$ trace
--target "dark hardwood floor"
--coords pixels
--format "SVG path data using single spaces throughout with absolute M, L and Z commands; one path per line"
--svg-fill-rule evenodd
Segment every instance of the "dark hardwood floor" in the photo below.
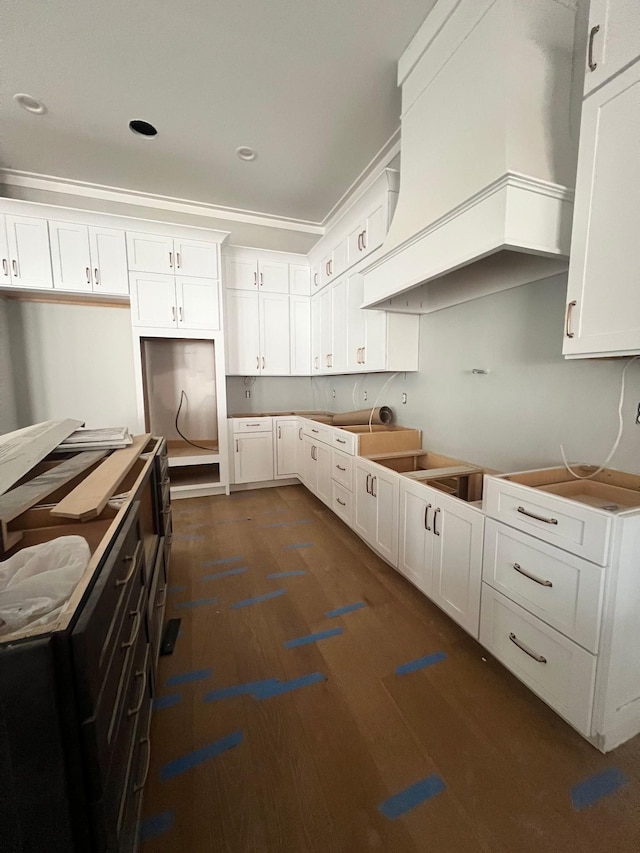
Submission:
M 377 558 L 335 515 L 299 485 L 174 503 L 175 532 L 167 616 L 183 619 L 174 654 L 159 660 L 159 702 L 152 723 L 152 755 L 143 808 L 141 853 L 258 853 L 332 853 L 442 851 L 513 853 L 521 851 L 640 851 L 640 737 L 603 757 L 387 564 Z M 613 769 L 626 780 L 614 791 L 581 810 L 572 804 L 572 788 Z M 411 808 L 410 794 L 400 800 L 401 817 L 388 817 L 378 809 L 383 802 L 427 777 L 438 777 L 445 789 Z M 440 651 L 447 657 L 414 672 L 396 675 L 397 666 Z M 287 641 L 338 628 L 343 632 L 315 642 L 285 647 Z M 325 613 L 360 601 L 366 606 L 332 618 Z M 286 684 L 318 672 L 325 680 Z M 285 592 L 242 606 L 233 605 L 280 590 Z M 243 693 L 206 694 L 244 684 Z M 269 579 L 268 574 L 297 572 Z M 172 676 L 182 683 L 166 686 Z

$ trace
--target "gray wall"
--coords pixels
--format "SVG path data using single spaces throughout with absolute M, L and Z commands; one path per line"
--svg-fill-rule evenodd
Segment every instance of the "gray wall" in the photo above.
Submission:
M 129 308 L 12 301 L 7 304 L 11 353 L 16 394 L 17 413 L 20 426 L 49 419 L 74 418 L 86 421 L 88 427 L 136 425 L 136 412 L 131 325 Z
M 9 328 L 7 301 L 0 296 L 0 434 L 12 431 L 18 428 L 18 420 L 15 396 L 12 361 L 10 351 Z
M 423 430 L 423 446 L 505 472 L 562 463 L 559 446 L 563 443 L 568 460 L 599 464 L 604 461 L 617 434 L 621 372 L 628 359 L 566 360 L 561 355 L 566 289 L 566 275 L 530 284 L 421 317 L 420 372 L 396 376 L 378 402 L 393 407 L 398 422 Z M 321 404 L 340 410 L 364 407 L 363 393 L 366 389 L 371 406 L 389 374 L 360 377 L 327 377 L 313 380 Z M 627 370 L 623 439 L 609 466 L 640 474 L 640 427 L 634 423 L 640 396 L 640 360 Z M 471 374 L 473 368 L 489 369 L 487 376 Z M 400 403 L 403 390 L 409 395 L 407 405 Z
M 308 410 L 315 409 L 316 405 L 313 400 L 313 391 L 312 380 L 307 377 L 253 377 L 247 378 L 247 385 L 244 377 L 227 377 L 227 410 L 230 415 L 237 414 L 295 410 Z M 251 395 L 250 399 L 246 399 L 245 393 L 248 389 Z

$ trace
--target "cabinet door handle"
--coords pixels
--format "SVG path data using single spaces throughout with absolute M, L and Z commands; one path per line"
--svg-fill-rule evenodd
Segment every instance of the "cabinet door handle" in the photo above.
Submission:
M 176 317 L 175 306 L 172 306 L 171 312 L 172 310 L 172 321 L 174 321 L 175 323 Z
M 534 519 L 546 523 L 554 525 L 558 525 L 558 520 L 554 518 L 550 518 L 544 517 L 528 511 L 522 506 L 517 506 L 517 512 Z
M 314 286 L 318 287 L 318 274 L 316 273 L 314 273 Z
M 137 544 L 133 555 L 127 556 L 125 557 L 125 561 L 131 563 L 131 567 L 125 577 L 120 579 L 116 579 L 114 585 L 117 587 L 127 585 L 131 579 L 135 571 L 137 565 L 139 552 L 142 545 L 140 541 Z
M 311 431 L 312 432 L 316 434 L 320 433 L 319 432 L 319 430 L 314 428 L 312 428 Z
M 325 272 L 328 277 L 330 274 L 329 268 L 329 264 L 328 260 L 325 264 Z
M 299 430 L 299 440 L 302 440 L 302 427 L 300 427 Z
M 330 357 L 328 353 L 325 358 L 326 362 L 326 367 L 329 368 L 330 366 Z
M 366 347 L 362 347 L 361 349 L 362 353 L 362 359 L 361 363 L 364 364 L 366 363 L 366 356 L 365 358 Z
M 363 250 L 366 250 L 367 246 L 367 242 L 366 240 L 367 236 L 367 232 L 366 228 L 364 229 L 362 233 L 362 246 Z
M 318 365 L 319 360 L 319 357 L 316 356 L 314 359 L 314 365 L 315 369 L 319 369 L 319 363 Z
M 236 446 L 236 453 L 239 453 L 239 441 L 237 438 L 235 442 Z
M 17 262 L 14 258 L 12 261 L 13 274 L 15 278 L 19 277 Z
M 573 308 L 576 306 L 577 302 L 578 301 L 574 300 L 568 303 L 566 313 L 566 318 L 565 333 L 568 338 L 572 338 L 575 337 L 575 332 L 571 331 L 571 320 Z
M 374 498 L 377 498 L 377 491 L 374 491 L 374 486 L 377 482 L 377 476 L 373 476 L 372 479 L 371 489 L 371 493 Z
M 179 270 L 181 267 L 181 256 L 179 252 L 177 253 L 176 254 L 176 265 Z
M 281 439 L 282 437 L 281 426 L 279 426 L 278 429 L 278 438 Z
M 338 465 L 334 466 L 339 470 L 343 472 L 346 472 L 346 468 L 342 466 Z
M 150 765 L 151 752 L 150 747 L 150 740 L 148 736 L 140 740 L 140 745 L 147 744 L 148 753 L 146 762 L 145 769 L 142 780 L 137 784 L 133 788 L 133 794 L 137 793 L 143 789 L 146 783 L 149 771 Z
M 547 659 L 543 656 L 536 653 L 530 649 L 521 641 L 517 637 L 512 631 L 509 635 L 509 640 L 512 642 L 525 653 L 537 662 L 545 664 L 547 663 Z
M 86 277 L 88 285 L 89 284 L 91 284 L 91 272 L 90 267 L 86 267 L 85 269 L 86 273 Z
M 167 598 L 167 587 L 165 586 L 161 591 L 162 599 L 161 601 L 156 603 L 156 609 L 160 609 L 165 606 Z
M 95 266 L 94 271 L 94 280 L 96 285 L 98 286 L 100 285 L 99 268 Z
M 257 370 L 261 369 L 260 368 L 260 361 L 259 356 L 256 357 L 257 365 Z
M 433 521 L 433 531 L 434 535 L 439 536 L 440 536 L 440 531 L 437 530 L 436 519 L 437 521 L 437 515 L 442 511 L 439 507 L 434 510 Z
M 253 275 L 254 279 L 254 287 L 256 287 L 258 286 L 257 277 L 257 271 L 254 271 Z
M 538 584 L 549 588 L 553 587 L 553 583 L 548 580 L 543 580 L 531 574 L 522 568 L 518 563 L 513 563 L 513 569 L 524 576 Z
M 173 268 L 173 253 L 171 252 L 169 252 L 169 267 L 172 268 Z
M 139 699 L 135 706 L 127 710 L 126 716 L 129 717 L 137 715 L 141 709 L 143 703 L 147 684 L 147 673 L 144 669 L 135 673 L 135 678 L 142 678 L 142 687 Z
M 357 246 L 358 250 L 362 250 L 361 240 L 362 236 L 361 232 L 359 232 L 358 235 Z
M 345 505 L 346 507 L 346 503 L 344 502 L 338 497 L 339 498 L 336 498 L 337 503 L 344 507 Z
M 594 40 L 596 35 L 600 29 L 600 25 L 597 25 L 591 28 L 589 36 L 588 51 L 588 66 L 590 71 L 593 72 L 597 67 L 597 63 L 593 61 L 593 50 Z
M 261 271 L 260 276 L 260 285 L 262 288 L 263 284 L 263 274 Z
M 263 370 L 266 369 L 266 363 L 264 355 L 262 358 L 262 368 Z
M 336 438 L 336 442 L 339 443 L 346 444 L 346 440 L 340 439 L 341 438 Z
M 179 321 L 182 322 L 183 322 L 183 309 L 181 305 L 179 308 Z
M 2 261 L 3 271 L 5 276 L 9 276 L 8 263 L 7 259 L 3 258 Z
M 120 644 L 122 649 L 129 648 L 134 645 L 137 639 L 140 628 L 142 621 L 140 617 L 140 610 L 130 611 L 129 615 L 134 617 L 134 626 L 131 633 L 129 640 Z
M 368 494 L 371 494 L 370 489 L 369 482 L 370 484 L 371 475 L 369 474 L 367 474 L 366 486 L 366 490 Z
M 431 531 L 431 527 L 429 526 L 428 519 L 428 515 L 429 509 L 433 508 L 432 507 L 432 504 L 428 503 L 425 508 L 424 519 L 424 526 L 427 531 Z

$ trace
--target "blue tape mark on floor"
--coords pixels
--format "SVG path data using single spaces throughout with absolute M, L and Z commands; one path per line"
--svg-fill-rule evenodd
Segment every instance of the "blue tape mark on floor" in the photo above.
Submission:
M 306 570 L 290 570 L 292 571 L 287 571 L 272 573 L 267 575 L 267 579 L 275 579 L 279 578 L 297 576 L 306 575 Z
M 210 668 L 207 668 L 175 675 L 168 678 L 165 683 L 165 687 L 169 688 L 178 686 L 183 684 L 190 683 L 210 677 L 214 671 Z
M 258 603 L 274 598 L 278 597 L 287 592 L 286 588 L 281 588 L 255 597 L 237 602 L 229 607 L 232 609 L 238 609 Z
M 277 523 L 262 525 L 258 525 L 256 529 L 267 529 L 283 527 L 292 526 L 297 526 L 312 523 L 313 520 L 300 520 L 298 521 L 291 521 L 287 522 Z
M 312 643 L 344 633 L 342 627 L 335 628 L 300 637 L 295 639 L 283 642 L 284 647 L 288 649 Z
M 196 600 L 178 603 L 175 606 L 182 609 L 189 608 L 193 608 L 201 606 L 209 605 L 217 603 L 218 599 L 216 598 L 205 598 Z
M 299 543 L 291 544 L 284 546 L 286 550 L 287 549 L 299 549 L 303 548 L 312 547 L 314 543 L 310 542 L 306 542 L 304 543 Z
M 427 667 L 445 660 L 447 656 L 444 652 L 440 651 L 417 659 L 398 666 L 396 669 L 396 675 L 402 675 L 414 672 L 423 668 Z
M 164 765 L 161 770 L 161 780 L 166 781 L 186 771 L 191 769 L 220 754 L 240 744 L 243 739 L 243 732 L 239 730 Z
M 212 524 L 217 525 L 225 525 L 243 522 L 250 521 L 252 517 L 248 516 L 244 516 L 239 518 L 226 520 L 220 520 L 212 522 Z
M 396 819 L 425 801 L 435 796 L 445 790 L 446 786 L 443 780 L 438 776 L 434 774 L 408 787 L 379 804 L 378 809 L 384 816 L 390 819 Z
M 182 700 L 182 696 L 179 694 L 173 694 L 154 698 L 153 705 L 154 710 L 161 710 L 179 704 Z
M 168 593 L 172 594 L 175 593 L 184 591 L 187 588 L 183 585 L 174 585 L 167 588 Z
M 272 698 L 297 689 L 327 680 L 326 676 L 319 671 L 284 682 L 277 682 L 273 684 L 264 683 L 252 692 L 256 699 L 262 700 Z
M 627 777 L 618 768 L 611 768 L 595 775 L 573 787 L 570 792 L 572 805 L 575 810 L 581 810 L 592 805 L 604 797 L 613 793 L 621 787 L 628 783 Z
M 139 839 L 141 843 L 156 837 L 172 829 L 175 823 L 175 813 L 172 811 L 167 811 L 150 817 L 143 820 L 140 825 L 139 832 Z
M 207 581 L 214 580 L 230 576 L 241 574 L 247 571 L 247 566 L 227 570 L 222 572 L 211 574 L 206 575 L 201 577 L 200 580 Z
M 265 686 L 278 684 L 278 679 L 267 679 L 267 680 L 234 685 L 213 690 L 207 693 L 204 698 L 205 702 L 217 701 L 222 699 L 234 697 L 240 695 L 255 694 L 255 692 Z
M 365 602 L 358 602 L 353 604 L 348 605 L 326 612 L 325 615 L 327 617 L 332 618 L 343 615 L 350 612 L 364 608 L 366 606 Z
M 201 565 L 204 567 L 229 563 L 242 561 L 245 558 L 241 555 L 234 556 L 212 560 L 204 562 Z

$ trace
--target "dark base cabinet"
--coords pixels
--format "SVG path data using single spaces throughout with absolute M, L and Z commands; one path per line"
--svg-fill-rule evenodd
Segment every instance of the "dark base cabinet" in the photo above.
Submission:
M 140 460 L 126 504 L 121 508 L 105 548 L 79 604 L 62 630 L 0 642 L 0 850 L 5 853 L 133 853 L 137 846 L 137 830 L 150 758 L 150 726 L 153 694 L 166 597 L 171 528 L 166 442 L 154 438 Z

